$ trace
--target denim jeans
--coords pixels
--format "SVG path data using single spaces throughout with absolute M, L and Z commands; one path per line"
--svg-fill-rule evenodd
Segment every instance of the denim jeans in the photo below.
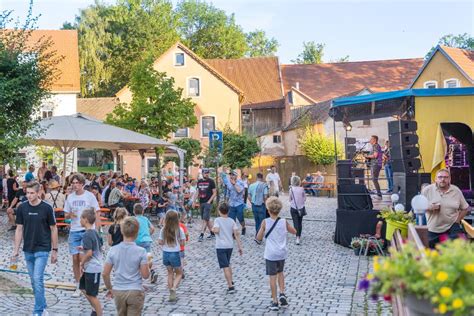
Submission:
M 390 164 L 386 164 L 384 168 L 386 178 L 387 178 L 388 185 L 388 189 L 391 193 L 393 190 L 393 174 L 392 165 Z
M 237 219 L 241 224 L 244 222 L 244 214 L 245 204 L 240 204 L 242 205 L 235 206 L 231 206 L 229 210 L 229 214 L 228 217 L 234 219 L 237 223 Z
M 265 204 L 260 205 L 256 205 L 252 203 L 252 209 L 255 221 L 256 233 L 260 230 L 261 224 L 264 219 L 265 219 L 266 215 L 266 209 Z
M 49 255 L 49 252 L 43 251 L 39 251 L 37 252 L 24 252 L 25 257 L 27 265 L 28 273 L 29 274 L 34 294 L 34 299 L 35 301 L 33 314 L 42 315 L 43 311 L 46 309 L 47 305 L 45 297 L 44 282 L 44 273 L 47 263 Z

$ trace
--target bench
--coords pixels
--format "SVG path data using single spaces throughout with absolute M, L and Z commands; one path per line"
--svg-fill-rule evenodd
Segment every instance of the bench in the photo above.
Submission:
M 320 191 L 324 191 L 327 192 L 328 196 L 327 194 L 328 199 L 331 195 L 335 197 L 336 185 L 335 183 L 327 182 L 306 182 L 304 181 L 303 180 L 302 185 L 306 192 L 306 190 Z M 321 187 L 317 188 L 314 187 L 306 188 L 304 186 L 309 184 L 310 185 L 321 185 Z

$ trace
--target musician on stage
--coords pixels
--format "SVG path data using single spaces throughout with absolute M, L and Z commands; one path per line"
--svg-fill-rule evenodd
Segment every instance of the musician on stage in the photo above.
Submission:
M 370 159 L 370 167 L 372 180 L 374 184 L 376 191 L 377 195 L 377 199 L 382 200 L 382 195 L 379 184 L 378 180 L 381 168 L 382 168 L 383 154 L 382 148 L 378 143 L 378 136 L 372 134 L 370 142 L 372 148 L 369 154 L 366 158 Z

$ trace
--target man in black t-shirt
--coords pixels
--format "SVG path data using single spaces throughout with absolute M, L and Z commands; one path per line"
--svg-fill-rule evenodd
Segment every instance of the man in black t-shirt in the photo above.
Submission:
M 213 202 L 217 195 L 216 186 L 214 180 L 209 177 L 209 169 L 203 169 L 202 173 L 203 175 L 203 179 L 198 180 L 197 186 L 199 199 L 201 216 L 203 221 L 202 230 L 200 235 L 198 241 L 202 242 L 203 240 L 206 227 L 209 228 L 210 234 L 207 238 L 209 239 L 214 237 L 214 233 L 212 231 L 212 225 L 210 219 L 210 215 Z
M 12 231 L 16 230 L 15 219 L 15 210 L 19 205 L 27 200 L 26 194 L 27 182 L 23 180 L 22 184 L 22 188 L 17 191 L 16 190 L 15 197 L 11 202 L 10 206 L 7 210 L 7 214 L 9 221 L 12 225 L 8 231 Z
M 12 262 L 15 262 L 18 258 L 20 245 L 23 239 L 23 249 L 29 275 L 34 293 L 35 301 L 33 314 L 42 315 L 47 306 L 45 297 L 44 282 L 44 272 L 48 259 L 50 251 L 52 250 L 51 263 L 56 263 L 57 259 L 58 236 L 56 224 L 53 210 L 51 206 L 39 198 L 40 183 L 34 182 L 28 184 L 26 190 L 28 201 L 23 203 L 18 207 L 16 220 L 17 228 L 15 234 L 15 241 Z

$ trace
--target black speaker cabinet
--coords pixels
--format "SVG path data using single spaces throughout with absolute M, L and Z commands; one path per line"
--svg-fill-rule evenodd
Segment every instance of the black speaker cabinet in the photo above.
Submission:
M 352 161 L 350 160 L 338 160 L 336 166 L 338 184 L 353 184 L 354 182 L 352 178 L 351 180 L 351 173 Z
M 399 194 L 399 203 L 404 205 L 407 211 L 411 210 L 411 202 L 412 198 L 418 194 L 421 190 L 421 186 L 425 183 L 430 184 L 431 182 L 431 175 L 428 173 L 408 174 L 400 172 L 394 172 L 393 177 L 394 185 L 393 192 Z
M 415 121 L 392 121 L 388 122 L 388 129 L 389 135 L 390 135 L 398 133 L 415 132 L 417 129 L 417 122 Z

